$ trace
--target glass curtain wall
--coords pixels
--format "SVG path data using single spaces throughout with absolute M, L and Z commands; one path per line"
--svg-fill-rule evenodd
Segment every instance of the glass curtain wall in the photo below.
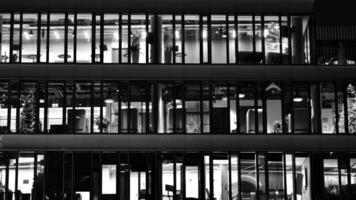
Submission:
M 169 64 L 174 63 L 197 64 L 207 63 L 218 64 L 310 64 L 312 59 L 310 49 L 309 16 L 291 16 L 277 15 L 273 16 L 255 15 L 221 15 L 215 14 L 209 15 L 187 14 L 163 15 L 139 13 L 128 14 L 124 13 L 105 13 L 101 14 L 85 13 L 26 13 L 16 12 L 12 13 L 0 13 L 0 31 L 1 63 L 35 63 L 39 62 L 60 63 L 74 62 L 81 63 L 160 63 Z

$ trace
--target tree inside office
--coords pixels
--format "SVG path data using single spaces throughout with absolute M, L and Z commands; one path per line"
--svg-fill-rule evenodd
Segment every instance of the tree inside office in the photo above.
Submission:
M 347 112 L 348 132 L 354 134 L 352 133 L 356 133 L 356 93 L 355 86 L 354 86 L 351 84 L 350 83 L 347 87 L 347 97 L 346 101 L 347 105 Z M 339 132 L 345 132 L 345 113 L 343 108 L 339 108 L 340 112 L 339 113 Z M 338 103 L 339 105 L 343 105 L 343 99 L 342 95 L 338 96 Z
M 20 132 L 25 134 L 34 133 L 35 129 L 36 117 L 36 99 L 33 91 L 31 89 L 27 94 L 23 95 L 21 95 L 20 100 L 22 110 L 20 114 Z

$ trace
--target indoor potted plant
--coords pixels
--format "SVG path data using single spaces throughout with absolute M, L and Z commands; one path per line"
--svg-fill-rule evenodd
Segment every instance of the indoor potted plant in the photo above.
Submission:
M 140 47 L 140 36 L 141 38 L 140 34 L 132 34 L 131 41 L 131 47 L 130 45 L 131 55 L 132 63 L 139 63 Z

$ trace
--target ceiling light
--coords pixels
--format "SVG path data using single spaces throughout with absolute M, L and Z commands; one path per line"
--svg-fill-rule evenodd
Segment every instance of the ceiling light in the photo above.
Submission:
M 232 32 L 232 38 L 234 38 L 235 40 L 236 36 L 236 31 L 234 29 Z
M 240 93 L 239 96 L 240 99 L 245 98 L 246 95 L 244 93 Z
M 178 30 L 176 30 L 175 33 L 175 39 L 180 39 L 180 34 Z
M 54 31 L 54 35 L 56 39 L 60 39 L 60 37 L 58 31 Z
M 303 101 L 303 97 L 300 95 L 298 91 L 296 91 L 296 93 L 294 97 L 293 98 L 293 102 L 299 103 Z
M 203 30 L 202 35 L 203 39 L 206 39 L 208 34 L 207 35 L 207 31 L 205 30 Z
M 39 103 L 45 103 L 45 100 L 41 98 L 39 101 Z
M 108 98 L 107 100 L 106 98 L 104 102 L 107 104 L 115 103 L 113 102 L 115 101 L 111 98 Z

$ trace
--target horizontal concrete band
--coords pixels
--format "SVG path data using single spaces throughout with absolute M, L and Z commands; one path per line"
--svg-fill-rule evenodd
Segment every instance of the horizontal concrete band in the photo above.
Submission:
M 284 13 L 311 13 L 313 10 L 315 0 L 30 0 L 1 0 L 0 11 L 71 11 L 95 11 L 126 12 L 188 12 L 201 13 L 205 12 L 212 13 L 269 13 L 273 14 Z
M 140 151 L 285 151 L 309 151 L 356 151 L 356 136 L 350 135 L 0 135 L 0 150 L 81 150 L 107 150 Z
M 125 65 L 81 64 L 0 64 L 0 79 L 51 80 L 224 80 L 228 79 L 235 80 L 251 80 L 255 81 L 260 80 L 287 81 L 327 81 L 352 80 L 356 80 L 356 66 L 321 66 L 299 65 L 152 65 Z

